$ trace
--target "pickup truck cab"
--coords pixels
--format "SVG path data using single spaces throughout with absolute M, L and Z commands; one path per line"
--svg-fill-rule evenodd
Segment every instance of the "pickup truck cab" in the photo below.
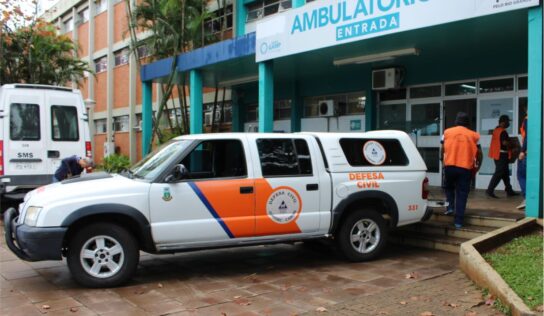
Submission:
M 431 213 L 427 210 L 426 165 L 408 135 L 398 130 L 348 134 L 318 133 L 274 134 L 256 133 L 207 134 L 177 137 L 156 150 L 123 174 L 95 173 L 41 187 L 27 194 L 18 211 L 12 208 L 4 214 L 7 245 L 16 255 L 25 260 L 61 260 L 64 255 L 72 275 L 79 284 L 91 287 L 115 286 L 128 280 L 137 268 L 140 250 L 152 253 L 172 253 L 191 250 L 298 241 L 321 238 L 333 238 L 346 258 L 353 261 L 369 260 L 376 257 L 384 247 L 390 229 L 422 220 Z

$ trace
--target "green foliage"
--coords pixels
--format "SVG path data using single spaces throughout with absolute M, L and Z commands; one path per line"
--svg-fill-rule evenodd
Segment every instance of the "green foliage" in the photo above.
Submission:
M 104 170 L 110 173 L 119 173 L 130 168 L 130 160 L 127 156 L 114 154 L 108 156 L 104 158 L 102 165 L 100 167 Z
M 134 48 L 143 46 L 147 47 L 150 51 L 152 58 L 157 60 L 177 55 L 189 49 L 199 47 L 203 45 L 205 38 L 203 26 L 204 20 L 210 18 L 210 14 L 206 10 L 206 0 L 143 0 L 133 9 L 129 26 L 133 29 L 137 29 L 152 32 L 152 36 L 136 40 L 134 44 Z
M 13 1 L 0 1 L 0 8 L 4 14 L 0 17 L 0 84 L 11 83 L 28 83 L 58 85 L 63 85 L 72 80 L 77 81 L 83 78 L 85 71 L 92 72 L 89 68 L 87 63 L 82 61 L 73 54 L 77 51 L 77 46 L 67 35 L 57 35 L 58 31 L 55 25 L 35 17 L 27 15 Z
M 483 255 L 484 257 L 518 295 L 522 298 L 526 305 L 532 309 L 543 304 L 544 291 L 543 264 L 543 236 L 541 231 L 539 233 L 516 238 L 507 244 L 502 246 L 494 251 Z

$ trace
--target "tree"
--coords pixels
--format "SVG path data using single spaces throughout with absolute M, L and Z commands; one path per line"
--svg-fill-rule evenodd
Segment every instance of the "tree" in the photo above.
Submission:
M 91 72 L 87 64 L 76 57 L 77 46 L 68 36 L 58 35 L 56 26 L 37 17 L 37 9 L 34 10 L 34 15 L 26 15 L 18 5 L 9 0 L 0 0 L 0 7 L 3 13 L 0 19 L 0 84 L 13 83 L 29 83 L 59 85 L 64 85 L 70 81 L 76 81 L 83 78 L 85 71 Z M 33 2 L 35 9 L 37 3 Z
M 131 7 L 131 0 L 125 0 L 129 22 L 129 28 L 131 39 L 131 51 L 136 54 L 137 60 L 140 60 L 137 52 L 139 47 L 146 47 L 149 51 L 151 60 L 157 60 L 178 55 L 202 46 L 216 39 L 205 31 L 204 26 L 205 22 L 213 16 L 206 9 L 207 0 L 142 0 L 136 7 Z M 167 103 L 171 98 L 174 88 L 178 88 L 178 103 L 181 114 L 181 123 L 176 115 L 173 123 L 168 116 L 169 127 L 179 134 L 188 133 L 188 119 L 185 88 L 186 80 L 185 76 L 180 77 L 176 70 L 177 59 L 173 58 L 170 74 L 166 80 L 161 83 L 162 97 L 159 101 L 159 107 L 153 119 L 154 123 L 153 135 L 158 137 L 159 143 L 164 142 L 169 135 L 160 131 L 158 123 L 163 115 Z M 148 30 L 152 35 L 146 38 L 139 38 L 136 33 Z M 225 7 L 226 0 L 217 0 L 222 2 Z M 222 26 L 227 24 L 222 21 Z

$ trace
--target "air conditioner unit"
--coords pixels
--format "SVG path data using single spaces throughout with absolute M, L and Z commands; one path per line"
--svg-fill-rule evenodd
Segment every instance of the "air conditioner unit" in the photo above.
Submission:
M 133 129 L 137 131 L 137 132 L 142 131 L 142 124 L 143 120 L 140 120 L 137 125 L 138 126 L 134 126 Z
M 335 114 L 335 110 L 334 101 L 332 100 L 323 100 L 318 103 L 319 116 L 322 117 L 327 117 L 334 116 Z
M 389 68 L 385 69 L 375 70 L 372 73 L 372 90 L 384 90 L 396 88 L 400 87 L 401 75 L 401 70 L 398 68 Z
M 205 115 L 204 124 L 207 126 L 211 126 L 212 124 L 213 111 L 209 111 L 211 112 L 206 112 Z M 221 111 L 216 111 L 215 114 L 215 123 L 217 123 L 220 121 L 221 117 Z

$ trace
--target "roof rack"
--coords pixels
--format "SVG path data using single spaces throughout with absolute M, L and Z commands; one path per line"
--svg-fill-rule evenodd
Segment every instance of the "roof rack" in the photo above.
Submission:
M 55 86 L 46 85 L 32 84 L 15 84 L 14 86 L 15 88 L 34 89 L 44 89 L 51 90 L 64 91 L 70 92 L 74 91 L 70 88 Z

